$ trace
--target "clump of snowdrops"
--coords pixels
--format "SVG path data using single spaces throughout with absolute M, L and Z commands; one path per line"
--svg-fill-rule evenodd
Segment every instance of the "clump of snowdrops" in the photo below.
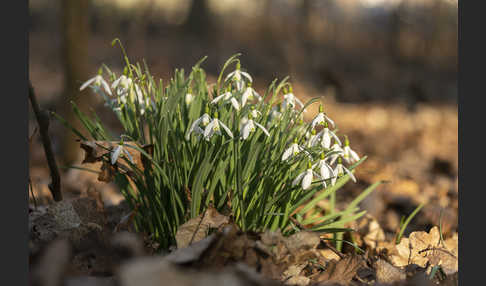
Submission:
M 262 95 L 252 87 L 253 79 L 242 67 L 237 54 L 224 63 L 216 83 L 207 82 L 205 71 L 200 66 L 204 59 L 197 63 L 189 74 L 176 69 L 173 78 L 165 85 L 162 80 L 156 81 L 145 64 L 131 64 L 125 54 L 125 67 L 122 74 L 118 75 L 102 64 L 98 74 L 81 85 L 80 90 L 90 87 L 95 93 L 104 98 L 106 108 L 115 113 L 124 130 L 124 134 L 112 135 L 95 114 L 93 120 L 73 105 L 74 110 L 93 139 L 119 142 L 104 159 L 113 165 L 123 162 L 131 168 L 130 172 L 120 172 L 115 175 L 115 180 L 129 204 L 137 210 L 134 221 L 137 230 L 149 233 L 164 249 L 175 243 L 175 235 L 179 225 L 203 213 L 210 205 L 224 213 L 230 213 L 233 221 L 243 230 L 263 231 L 280 229 L 283 234 L 291 234 L 304 228 L 321 232 L 343 233 L 345 223 L 356 219 L 364 214 L 356 205 L 380 183 L 370 186 L 345 209 L 339 211 L 335 209 L 336 191 L 350 180 L 357 181 L 352 171 L 364 160 L 351 147 L 347 136 L 338 136 L 335 122 L 327 116 L 323 105 L 319 105 L 319 112 L 310 123 L 303 122 L 303 113 L 310 104 L 317 103 L 318 97 L 304 104 L 293 93 L 292 86 L 286 78 L 278 82 L 274 80 Z M 142 171 L 134 162 L 128 151 L 130 148 L 139 152 L 149 163 Z M 326 214 L 312 213 L 317 202 L 328 199 L 331 206 Z M 82 139 L 86 139 L 79 130 L 73 130 Z M 152 146 L 150 153 L 143 146 Z

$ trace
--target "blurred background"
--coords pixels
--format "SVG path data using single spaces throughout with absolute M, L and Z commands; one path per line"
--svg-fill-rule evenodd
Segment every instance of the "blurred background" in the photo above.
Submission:
M 72 1 L 30 0 L 29 53 L 29 76 L 42 108 L 54 110 L 74 122 L 68 101 L 74 100 L 85 110 L 93 106 L 103 119 L 114 121 L 114 117 L 103 108 L 102 101 L 87 90 L 79 92 L 80 84 L 95 75 L 102 62 L 119 74 L 122 67 L 122 55 L 119 46 L 111 47 L 111 40 L 120 38 L 132 62 L 146 60 L 153 75 L 168 81 L 176 67 L 187 70 L 203 56 L 209 56 L 203 65 L 212 82 L 226 59 L 237 52 L 241 53 L 242 66 L 255 78 L 254 86 L 261 92 L 275 79 L 289 75 L 296 95 L 304 100 L 321 95 L 329 115 L 339 124 L 341 134 L 348 134 L 356 152 L 370 156 L 358 172 L 360 183 L 349 187 L 348 193 L 357 192 L 380 178 L 392 181 L 363 204 L 373 215 L 378 216 L 388 230 L 394 230 L 402 215 L 409 214 L 418 203 L 427 202 L 424 214 L 410 230 L 437 223 L 441 210 L 450 230 L 457 228 L 457 68 L 458 13 L 457 0 L 140 0 L 82 0 Z M 50 201 L 47 185 L 50 179 L 40 139 L 34 135 L 30 151 L 30 174 L 38 201 Z M 99 188 L 108 204 L 122 200 L 116 190 L 108 191 L 89 173 L 63 169 L 63 191 L 83 195 L 88 187 Z M 53 120 L 50 131 L 60 166 L 79 163 L 84 155 L 72 135 Z M 36 127 L 34 116 L 30 111 L 30 135 Z M 309 119 L 313 117 L 314 112 L 308 112 Z

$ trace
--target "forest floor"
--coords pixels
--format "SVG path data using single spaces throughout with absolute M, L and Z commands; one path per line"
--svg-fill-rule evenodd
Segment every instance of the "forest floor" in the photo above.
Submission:
M 353 247 L 345 246 L 340 253 L 320 235 L 308 232 L 302 232 L 290 237 L 283 237 L 278 233 L 243 233 L 214 210 L 208 216 L 191 222 L 214 228 L 213 234 L 173 248 L 170 253 L 155 252 L 156 247 L 149 237 L 136 233 L 123 220 L 131 211 L 114 185 L 97 181 L 97 174 L 74 169 L 62 169 L 62 189 L 65 200 L 54 204 L 48 188 L 50 177 L 38 132 L 33 134 L 30 149 L 30 173 L 34 197 L 30 193 L 29 214 L 31 277 L 33 281 L 64 281 L 65 285 L 219 285 L 434 285 L 457 285 L 458 193 L 458 119 L 457 105 L 419 104 L 412 110 L 400 104 L 347 104 L 336 102 L 328 95 L 324 95 L 324 105 L 328 115 L 336 121 L 342 134 L 347 134 L 355 151 L 369 157 L 357 170 L 358 183 L 348 183 L 337 196 L 337 208 L 342 209 L 367 186 L 379 180 L 388 180 L 360 204 L 361 209 L 367 210 L 367 215 L 347 226 L 356 230 L 344 239 L 354 240 L 365 253 L 357 253 Z M 421 203 L 426 204 L 408 226 L 400 243 L 394 244 L 401 218 L 409 215 Z M 312 91 L 294 84 L 295 94 L 314 96 Z M 67 131 L 54 126 L 50 133 L 53 139 Z M 311 120 L 317 110 L 317 105 L 308 110 L 305 120 Z M 86 163 L 83 167 L 95 169 L 100 167 Z M 30 131 L 32 135 L 36 125 L 32 120 Z M 188 230 L 197 231 L 190 221 Z M 323 209 L 327 206 L 324 200 L 318 207 Z

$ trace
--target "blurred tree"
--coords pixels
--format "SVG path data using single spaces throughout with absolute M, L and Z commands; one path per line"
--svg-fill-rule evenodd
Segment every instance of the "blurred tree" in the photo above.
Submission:
M 89 0 L 78 0 L 74 1 L 64 0 L 60 0 L 61 4 L 62 61 L 64 72 L 64 89 L 63 96 L 60 103 L 60 110 L 63 117 L 75 127 L 82 130 L 81 124 L 72 111 L 70 102 L 74 101 L 83 112 L 86 112 L 92 99 L 89 94 L 89 91 L 83 91 L 87 94 L 80 97 L 79 87 L 81 83 L 89 77 L 87 70 L 88 59 L 87 61 L 89 30 Z M 65 164 L 70 164 L 74 162 L 78 159 L 80 153 L 79 144 L 75 141 L 76 137 L 70 132 L 66 132 L 64 138 L 62 138 L 63 160 Z
M 191 6 L 188 15 L 187 20 L 185 21 L 183 29 L 184 29 L 186 33 L 196 36 L 202 39 L 205 39 L 211 36 L 212 26 L 211 15 L 209 7 L 209 4 L 207 0 L 192 0 Z

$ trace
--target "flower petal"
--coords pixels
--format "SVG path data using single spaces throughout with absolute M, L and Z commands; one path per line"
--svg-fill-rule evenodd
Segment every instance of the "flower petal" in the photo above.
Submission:
M 242 106 L 245 106 L 247 101 L 251 94 L 251 89 L 252 88 L 248 87 L 243 94 L 241 98 L 242 102 Z
M 110 88 L 107 82 L 103 79 L 102 78 L 101 82 L 105 91 L 111 96 L 112 96 L 112 93 Z
M 330 119 L 327 115 L 323 114 L 323 115 L 327 121 L 331 124 L 334 129 L 335 125 L 334 121 Z
M 96 80 L 96 77 L 94 77 L 88 80 L 84 83 L 81 85 L 80 90 L 81 91 L 83 90 L 93 82 Z
M 329 132 L 336 141 L 340 147 L 342 144 L 338 137 L 339 136 L 336 136 L 334 132 L 330 131 Z
M 294 97 L 296 102 L 301 106 L 302 109 L 304 106 L 304 104 L 296 97 Z
M 282 156 L 282 161 L 284 161 L 288 159 L 293 153 L 293 146 L 292 146 L 288 148 L 284 151 L 284 152 Z
M 223 123 L 217 119 L 214 120 L 218 120 L 218 121 L 221 126 L 232 139 L 233 137 L 233 135 L 229 128 Z
M 253 123 L 258 127 L 268 136 L 270 136 L 270 135 L 266 128 L 260 124 L 256 122 Z
M 307 172 L 306 171 L 301 173 L 292 181 L 292 187 L 296 186 L 299 183 L 303 176 L 305 176 Z
M 236 70 L 234 71 L 230 73 L 229 73 L 225 79 L 225 81 L 226 81 L 234 76 L 236 72 Z
M 322 137 L 322 142 L 321 140 L 322 147 L 327 148 L 329 148 L 331 143 L 331 138 L 329 134 L 329 131 L 325 129 L 325 131 Z
M 248 73 L 244 72 L 240 72 L 241 74 L 242 75 L 247 78 L 250 82 L 252 82 L 252 78 Z
M 215 98 L 211 101 L 211 104 L 215 104 L 216 103 L 225 96 L 226 93 L 225 93 L 223 94 L 222 94 Z
M 344 170 L 350 177 L 353 181 L 354 182 L 356 183 L 357 180 L 356 179 L 352 172 L 345 167 L 344 166 L 342 167 Z
M 249 123 L 247 122 L 243 127 L 240 132 L 240 137 L 244 140 L 246 140 L 248 137 L 250 133 L 251 127 Z
M 302 181 L 302 188 L 305 190 L 309 188 L 312 182 L 313 176 L 313 175 L 312 171 L 306 171 L 306 173 Z
M 350 154 L 352 158 L 356 161 L 359 161 L 360 159 L 360 158 L 356 152 L 354 150 L 350 149 Z
M 233 97 L 231 99 L 231 103 L 234 108 L 238 111 L 240 108 L 238 101 Z
M 113 166 L 116 162 L 120 154 L 123 149 L 124 148 L 120 145 L 118 145 L 113 152 L 111 156 L 111 163 Z
M 134 161 L 130 153 L 125 149 L 123 149 L 123 153 L 126 154 L 132 164 L 134 163 Z
M 206 127 L 204 130 L 204 134 L 203 134 L 206 139 L 207 139 L 212 136 L 213 132 L 212 133 L 216 120 L 218 119 L 213 119 Z

